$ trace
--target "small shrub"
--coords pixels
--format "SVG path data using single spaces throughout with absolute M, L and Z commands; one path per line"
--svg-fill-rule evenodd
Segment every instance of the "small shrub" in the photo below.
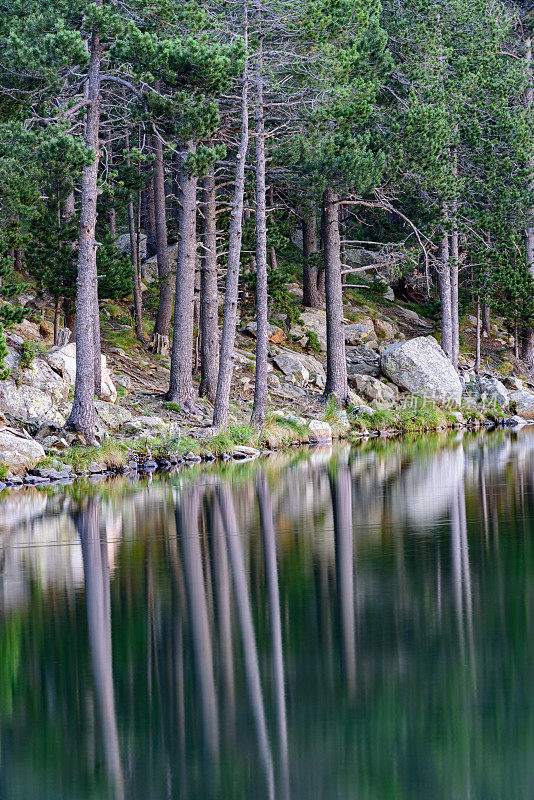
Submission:
M 307 347 L 315 354 L 319 354 L 322 349 L 317 333 L 308 329 L 306 332 L 307 340 Z
M 20 363 L 20 368 L 25 369 L 30 368 L 35 358 L 36 352 L 36 347 L 34 343 L 29 341 L 24 341 L 22 347 Z

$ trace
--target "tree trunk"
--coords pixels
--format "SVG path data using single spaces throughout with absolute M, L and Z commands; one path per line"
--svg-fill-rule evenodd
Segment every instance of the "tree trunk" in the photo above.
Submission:
M 143 324 L 141 278 L 140 257 L 138 235 L 139 237 L 139 229 L 136 223 L 136 217 L 132 192 L 128 196 L 127 211 L 131 258 L 133 269 L 133 285 L 134 315 L 136 335 L 139 340 L 144 343 L 145 341 Z M 128 132 L 125 140 L 126 150 L 126 164 L 130 169 L 130 140 Z
M 96 330 L 99 326 L 99 318 L 95 316 L 98 306 L 98 297 L 95 230 L 97 214 L 98 174 L 99 152 L 98 147 L 100 119 L 100 70 L 102 49 L 98 32 L 94 30 L 91 39 L 90 56 L 87 85 L 87 95 L 89 102 L 84 137 L 85 144 L 95 157 L 91 165 L 84 167 L 82 174 L 80 223 L 79 233 L 76 308 L 76 375 L 73 407 L 68 421 L 69 425 L 83 434 L 88 442 L 94 442 L 95 348 Z M 97 0 L 97 5 L 102 6 L 102 0 Z
M 265 422 L 268 396 L 267 373 L 268 339 L 268 292 L 267 247 L 265 159 L 265 130 L 263 96 L 263 37 L 261 32 L 262 18 L 262 6 L 259 0 L 258 13 L 258 25 L 260 34 L 257 57 L 255 86 L 256 90 L 255 131 L 256 167 L 256 319 L 257 326 L 256 337 L 256 354 L 254 399 L 251 420 L 254 426 L 261 428 Z
M 74 191 L 71 191 L 67 196 L 62 204 L 61 215 L 62 222 L 65 223 L 69 222 L 75 214 L 75 200 Z
M 482 299 L 482 332 L 483 336 L 489 336 L 491 323 L 490 318 L 490 308 L 486 300 L 485 292 Z
M 146 224 L 147 246 L 147 257 L 149 258 L 157 254 L 156 235 L 156 219 L 155 208 L 154 185 L 154 176 L 147 182 L 144 194 L 145 202 Z
M 184 154 L 184 165 L 181 175 L 181 198 L 179 222 L 179 239 L 177 256 L 176 295 L 170 381 L 168 396 L 169 400 L 186 406 L 191 404 L 193 395 L 192 368 L 194 328 L 193 324 L 195 271 L 197 243 L 196 236 L 196 208 L 197 176 L 189 174 L 185 160 L 188 153 L 193 153 L 197 150 L 195 144 L 189 141 Z
M 72 337 L 74 340 L 76 336 L 76 318 L 77 318 L 75 305 L 73 299 L 64 299 L 63 305 L 64 313 L 64 322 L 65 326 L 71 331 Z
M 322 309 L 322 296 L 318 284 L 318 270 L 317 266 L 314 262 L 314 257 L 318 252 L 317 229 L 316 215 L 314 210 L 302 218 L 303 256 L 303 305 L 307 307 L 318 309 Z
M 522 358 L 530 369 L 534 368 L 534 328 L 530 325 L 524 325 L 522 332 L 522 341 L 521 346 Z M 534 103 L 534 93 L 532 71 L 532 39 L 529 35 L 525 41 L 525 55 L 529 77 L 527 87 L 525 94 L 525 104 L 529 109 L 533 107 Z M 527 267 L 531 275 L 534 277 L 534 226 L 532 221 L 534 217 L 534 207 L 530 211 L 530 219 L 525 231 L 525 238 Z M 534 182 L 534 161 L 532 158 L 529 164 L 531 179 L 531 189 Z
M 438 266 L 438 283 L 441 305 L 441 346 L 448 358 L 452 361 L 452 351 L 453 347 L 452 332 L 452 314 L 451 291 L 450 256 L 449 239 L 448 233 L 444 231 L 441 239 L 440 248 L 440 258 Z
M 205 396 L 213 402 L 215 398 L 217 383 L 219 348 L 218 318 L 217 253 L 216 199 L 215 171 L 213 165 L 209 173 L 204 179 L 203 184 L 204 204 L 203 208 L 204 214 L 202 225 L 202 245 L 200 304 L 201 328 L 200 355 L 201 371 L 200 396 Z
M 481 309 L 480 296 L 477 296 L 476 317 L 476 347 L 475 368 L 475 372 L 478 374 L 480 368 L 481 348 Z
M 213 426 L 216 430 L 225 427 L 228 423 L 230 390 L 233 368 L 233 353 L 235 340 L 240 262 L 241 250 L 245 176 L 245 165 L 249 139 L 248 116 L 248 54 L 242 81 L 241 116 L 240 141 L 236 161 L 235 183 L 228 240 L 228 258 L 224 305 L 224 312 L 216 396 L 214 405 Z M 247 4 L 245 0 L 244 9 L 244 39 L 246 48 L 248 41 L 248 27 Z
M 334 396 L 342 404 L 346 403 L 348 395 L 342 291 L 339 219 L 338 210 L 338 198 L 336 192 L 329 187 L 324 193 L 323 199 L 324 215 L 324 252 L 326 303 L 327 353 L 327 375 L 324 399 Z
M 459 350 L 459 241 L 457 211 L 457 200 L 455 198 L 451 205 L 452 227 L 450 239 L 450 273 L 451 295 L 451 333 L 452 355 L 452 362 L 455 368 L 458 368 Z M 457 154 L 455 149 L 454 155 L 455 169 L 455 174 L 457 174 Z
M 159 303 L 154 330 L 154 337 L 157 343 L 157 337 L 161 337 L 168 343 L 170 332 L 170 326 L 173 308 L 173 287 L 169 264 L 168 251 L 164 165 L 162 140 L 155 133 L 152 138 L 155 161 L 153 184 L 154 196 L 155 228 L 157 255 L 158 276 L 160 284 L 160 292 Z
M 61 298 L 61 297 L 57 295 L 55 299 L 54 312 L 54 346 L 55 344 L 57 347 L 59 334 L 60 324 Z

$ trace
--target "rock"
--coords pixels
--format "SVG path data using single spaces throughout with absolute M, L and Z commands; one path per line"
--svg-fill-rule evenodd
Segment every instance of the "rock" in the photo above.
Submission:
M 357 323 L 345 325 L 345 341 L 346 345 L 356 345 L 367 342 L 376 338 L 375 328 L 373 324 L 373 320 L 369 318 L 364 318 L 363 320 Z
M 380 357 L 376 352 L 366 345 L 360 345 L 356 347 L 347 347 L 346 351 L 347 363 L 347 371 L 349 378 L 353 375 L 360 374 L 372 375 L 377 378 L 380 374 L 380 365 L 379 367 Z
M 129 255 L 131 251 L 131 242 L 129 233 L 125 233 L 117 237 L 116 241 L 116 245 L 120 251 Z M 139 238 L 139 248 L 141 261 L 145 260 L 147 256 L 147 237 L 145 234 L 141 234 Z
M 301 322 L 290 329 L 290 334 L 298 338 L 305 336 L 308 330 L 316 334 L 322 350 L 326 350 L 326 312 L 322 309 L 307 309 L 301 312 L 300 317 Z
M 45 458 L 45 452 L 41 444 L 30 438 L 27 438 L 10 429 L 0 429 L 0 464 L 6 467 L 12 472 L 16 474 L 20 474 L 34 467 Z
M 130 411 L 115 404 L 96 399 L 95 404 L 95 409 L 98 417 L 102 423 L 112 430 L 115 431 L 119 430 L 124 424 L 132 419 L 132 415 Z
M 233 455 L 234 459 L 239 460 L 251 460 L 256 458 L 260 456 L 260 451 L 255 448 L 246 446 L 236 446 L 233 451 Z
M 396 315 L 406 323 L 429 329 L 433 329 L 436 325 L 433 321 L 423 317 L 413 310 L 400 306 L 396 308 Z
M 332 429 L 328 422 L 319 420 L 311 420 L 308 424 L 309 440 L 311 444 L 330 444 L 332 441 Z
M 63 328 L 59 328 L 57 338 L 57 346 L 62 347 L 69 343 L 73 337 L 72 338 L 72 333 L 70 329 L 66 327 L 61 327 Z
M 60 480 L 64 479 L 69 477 L 69 471 L 65 470 L 58 470 L 54 468 L 35 468 L 31 470 L 31 474 L 35 476 L 53 481 Z
M 76 371 L 76 344 L 73 342 L 60 348 L 56 348 L 49 353 L 46 358 L 49 365 L 58 373 L 59 373 L 70 386 L 74 386 Z M 117 393 L 109 371 L 107 367 L 106 356 L 101 354 L 102 386 L 101 399 L 112 403 L 116 402 L 117 397 Z
M 308 370 L 299 359 L 299 358 L 288 353 L 283 353 L 275 356 L 273 360 L 277 367 L 282 371 L 285 376 L 294 376 L 306 384 L 309 380 L 310 374 Z
M 124 433 L 134 435 L 142 435 L 153 436 L 168 430 L 168 424 L 160 416 L 139 416 L 131 419 L 124 424 L 122 429 Z
M 273 344 L 279 344 L 288 339 L 287 336 L 281 328 L 275 325 L 268 325 L 268 340 Z M 257 322 L 249 322 L 242 331 L 255 338 L 257 337 Z
M 39 328 L 39 324 L 32 322 L 28 319 L 24 319 L 21 323 L 14 325 L 12 330 L 19 334 L 24 340 L 29 340 L 35 342 L 39 342 L 41 339 Z
M 516 428 L 518 427 L 522 427 L 528 424 L 527 420 L 522 417 L 518 415 L 513 415 L 506 419 L 504 424 L 508 427 Z
M 452 413 L 451 411 L 451 416 L 455 419 L 455 423 L 453 424 L 456 426 L 462 427 L 466 425 L 466 420 L 463 414 L 459 411 L 453 411 Z
M 106 466 L 97 462 L 90 462 L 87 467 L 87 472 L 90 474 L 100 474 L 106 471 Z
M 396 327 L 391 323 L 385 320 L 381 319 L 374 319 L 374 329 L 376 334 L 378 338 L 384 340 L 388 340 L 392 339 L 396 336 L 398 332 Z
M 143 279 L 147 284 L 159 280 L 158 272 L 157 256 L 155 255 L 150 258 L 143 261 L 141 269 Z M 168 256 L 169 266 L 171 270 L 175 270 L 177 263 L 178 243 L 168 245 Z
M 395 295 L 393 290 L 391 286 L 388 285 L 386 290 L 385 291 L 383 296 L 385 300 L 387 300 L 393 302 L 395 301 Z
M 410 392 L 438 402 L 460 404 L 462 393 L 462 384 L 456 371 L 435 339 L 431 337 L 419 337 L 400 343 L 392 345 L 383 352 L 380 360 L 380 364 L 383 374 L 399 387 Z
M 130 376 L 120 374 L 115 376 L 115 383 L 119 386 L 127 390 L 127 391 L 131 388 L 132 382 Z
M 44 319 L 39 323 L 39 331 L 41 338 L 46 339 L 53 337 L 54 327 L 48 320 Z
M 368 405 L 364 404 L 360 406 L 357 408 L 358 414 L 373 415 L 374 413 L 374 409 Z
M 517 390 L 519 391 L 524 389 L 524 385 L 523 381 L 519 378 L 515 376 L 509 376 L 504 379 L 505 386 L 511 390 Z
M 398 389 L 388 386 L 384 383 L 376 378 L 368 375 L 357 375 L 351 378 L 351 385 L 362 395 L 369 400 L 374 400 L 380 403 L 389 404 L 394 403 L 398 396 Z
M 466 392 L 473 395 L 480 401 L 487 404 L 496 404 L 505 409 L 509 406 L 509 393 L 504 384 L 495 377 L 478 375 L 466 386 Z
M 513 405 L 515 409 L 515 414 L 529 421 L 534 419 L 534 394 L 524 389 L 522 390 L 514 390 L 509 393 L 509 397 L 510 405 Z
M 62 425 L 65 423 L 66 402 L 69 394 L 69 384 L 56 373 L 42 357 L 36 357 L 28 368 L 19 369 L 20 354 L 9 348 L 5 364 L 11 369 L 11 373 L 7 380 L 0 381 L 0 412 L 23 422 L 34 421 L 40 422 L 44 420 Z

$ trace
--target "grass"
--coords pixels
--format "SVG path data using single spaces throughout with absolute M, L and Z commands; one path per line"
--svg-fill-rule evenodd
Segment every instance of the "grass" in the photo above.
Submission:
M 76 472 L 85 472 L 91 463 L 98 464 L 108 469 L 116 469 L 121 467 L 125 462 L 128 454 L 131 449 L 127 443 L 110 437 L 101 445 L 89 446 L 85 447 L 80 445 L 71 447 L 65 454 L 55 454 L 46 458 L 39 466 L 48 467 L 53 467 L 54 462 L 61 460 L 71 465 Z
M 395 408 L 377 408 L 370 414 L 362 413 L 353 420 L 353 430 L 361 432 L 391 430 L 403 433 L 420 433 L 444 429 L 452 426 L 457 419 L 453 415 L 437 406 L 420 400 L 413 405 L 408 405 Z

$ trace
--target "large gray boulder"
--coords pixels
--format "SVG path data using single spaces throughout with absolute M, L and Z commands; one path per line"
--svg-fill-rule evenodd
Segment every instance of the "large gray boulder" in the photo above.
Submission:
M 442 403 L 460 404 L 462 395 L 462 385 L 458 374 L 440 346 L 433 337 L 419 337 L 390 346 L 382 353 L 380 364 L 383 374 L 402 389 L 421 396 L 429 400 Z
M 45 458 L 45 452 L 41 444 L 30 438 L 26 437 L 22 434 L 9 428 L 4 428 L 0 430 L 0 464 L 15 474 L 23 473 L 36 466 L 39 462 Z
M 116 240 L 116 244 L 119 250 L 124 253 L 129 254 L 131 253 L 131 242 L 129 233 L 124 233 L 126 234 L 119 235 Z M 139 238 L 139 247 L 141 260 L 144 261 L 147 256 L 147 238 L 146 234 L 141 234 Z
M 304 383 L 311 382 L 324 389 L 326 377 L 323 365 L 316 359 L 312 356 L 286 350 L 274 356 L 273 361 L 276 366 L 287 376 L 294 375 L 297 379 L 301 379 Z
M 73 342 L 62 347 L 54 349 L 46 357 L 47 361 L 51 368 L 59 374 L 67 382 L 68 386 L 74 387 L 76 374 L 76 344 Z M 114 403 L 117 399 L 117 392 L 107 365 L 106 355 L 101 354 L 101 398 L 106 401 Z
M 158 273 L 157 256 L 155 255 L 143 262 L 142 267 L 142 275 L 143 279 L 147 284 L 158 280 Z M 171 270 L 175 270 L 177 263 L 178 243 L 168 245 L 168 256 L 169 266 Z
M 69 408 L 68 400 L 69 384 L 56 373 L 44 359 L 37 354 L 28 368 L 21 366 L 21 356 L 15 349 L 9 348 L 5 364 L 11 371 L 9 378 L 0 382 L 0 412 L 23 423 L 49 421 L 62 425 Z
M 514 405 L 516 414 L 525 420 L 534 420 L 534 393 L 530 392 L 525 389 L 520 390 L 510 391 L 509 396 L 510 404 Z
M 95 400 L 95 410 L 98 418 L 105 426 L 114 431 L 118 431 L 123 425 L 132 419 L 132 415 L 129 410 L 116 404 L 99 400 Z
M 316 334 L 318 340 L 322 350 L 326 350 L 326 312 L 321 309 L 306 309 L 300 313 L 300 318 L 301 322 L 290 329 L 290 334 L 299 338 L 303 338 L 308 330 Z
M 493 376 L 486 376 L 478 375 L 466 385 L 466 392 L 473 395 L 478 400 L 486 404 L 496 404 L 504 409 L 508 408 L 509 402 L 509 392 L 502 382 Z

